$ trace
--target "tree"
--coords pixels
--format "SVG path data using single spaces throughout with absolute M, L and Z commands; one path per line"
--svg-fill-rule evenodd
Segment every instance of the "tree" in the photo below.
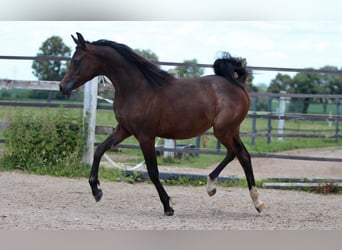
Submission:
M 321 88 L 320 87 L 320 75 L 316 73 L 297 73 L 294 77 L 292 81 L 289 91 L 291 93 L 312 94 L 316 94 L 320 93 Z M 302 113 L 307 113 L 310 103 L 313 99 L 314 98 L 308 98 L 308 97 L 302 99 Z
M 267 90 L 269 92 L 274 93 L 278 93 L 281 91 L 286 91 L 287 93 L 306 94 L 342 94 L 342 76 L 337 74 L 330 74 L 310 73 L 303 72 L 297 73 L 292 79 L 289 75 L 281 74 L 277 74 L 275 78 L 271 82 Z M 316 99 L 312 98 L 291 98 L 290 112 L 300 112 L 307 113 L 309 106 L 313 101 L 321 103 L 323 106 L 323 112 L 326 113 L 329 100 L 326 98 L 320 98 Z M 324 70 L 338 71 L 338 68 L 334 66 L 325 66 L 319 69 Z
M 332 95 L 342 94 L 342 79 L 341 75 L 335 74 L 322 74 L 324 75 L 320 75 L 320 93 L 323 94 L 334 94 Z M 323 112 L 327 114 L 327 107 L 329 102 L 329 98 L 321 98 L 318 100 L 322 103 L 323 107 Z M 338 68 L 335 66 L 325 66 L 319 69 L 324 70 L 338 71 Z
M 198 77 L 204 74 L 204 69 L 193 65 L 194 64 L 198 64 L 197 59 L 194 59 L 190 60 L 183 60 L 184 64 L 189 64 L 187 65 L 181 66 L 177 66 L 175 69 L 178 75 L 178 77 L 183 78 Z
M 33 73 L 39 80 L 45 80 L 58 81 L 62 79 L 67 70 L 68 63 L 64 61 L 41 61 L 35 60 L 32 65 Z M 37 56 L 47 55 L 52 56 L 70 56 L 71 52 L 71 49 L 63 43 L 62 39 L 58 36 L 52 36 L 43 42 L 43 43 L 39 49 Z
M 32 73 L 36 76 L 38 80 L 54 81 L 58 81 L 62 79 L 66 72 L 68 66 L 68 62 L 64 61 L 46 61 L 34 60 L 32 66 Z M 71 55 L 71 49 L 63 43 L 62 39 L 58 36 L 52 36 L 43 42 L 36 56 L 66 56 L 66 57 Z M 29 97 L 34 98 L 42 99 L 46 99 L 50 100 L 53 96 L 59 99 L 63 99 L 65 98 L 62 94 L 51 91 L 35 90 L 30 92 Z
M 337 74 L 325 74 L 321 76 L 321 88 L 325 91 L 321 93 L 330 94 L 342 94 L 342 76 Z M 339 71 L 337 70 L 339 69 L 335 66 L 327 66 L 320 68 L 323 70 Z
M 259 90 L 258 86 L 257 86 L 253 84 L 254 76 L 252 72 L 251 71 L 247 79 L 247 88 L 248 92 L 259 92 Z
M 146 59 L 150 60 L 151 61 L 157 61 L 159 60 L 157 55 L 152 51 L 150 49 L 144 50 L 138 49 L 134 49 L 134 53 L 135 52 Z
M 268 92 L 273 93 L 280 93 L 281 91 L 285 91 L 287 92 L 289 90 L 292 83 L 292 81 L 291 76 L 290 76 L 286 74 L 282 74 L 278 73 L 275 78 L 275 79 L 272 80 L 267 90 Z

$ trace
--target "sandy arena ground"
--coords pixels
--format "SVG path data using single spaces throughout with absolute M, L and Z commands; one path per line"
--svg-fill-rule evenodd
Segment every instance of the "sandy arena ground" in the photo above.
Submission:
M 98 204 L 94 201 L 86 179 L 72 179 L 43 176 L 29 175 L 18 172 L 0 172 L 0 229 L 11 230 L 25 230 L 50 229 L 66 230 L 145 229 L 175 229 L 180 230 L 195 229 L 199 230 L 228 229 L 238 230 L 243 229 L 281 229 L 285 230 L 302 229 L 342 229 L 341 195 L 324 195 L 295 191 L 259 189 L 261 199 L 266 205 L 265 210 L 259 214 L 254 208 L 247 189 L 243 188 L 225 188 L 219 187 L 216 195 L 212 197 L 208 196 L 204 187 L 165 186 L 166 190 L 172 198 L 175 215 L 170 217 L 163 216 L 162 206 L 154 186 L 145 183 L 133 184 L 101 181 L 101 187 L 104 193 L 102 200 Z M 313 178 L 318 177 L 342 179 L 342 163 L 255 158 L 253 162 L 256 179 L 271 177 L 298 177 Z M 313 156 L 342 157 L 342 149 L 336 148 L 318 150 L 303 150 L 288 152 L 290 154 Z M 221 175 L 243 177 L 243 172 L 237 161 L 233 161 L 224 171 Z M 160 171 L 172 171 L 201 174 L 208 174 L 211 169 L 197 170 L 185 168 L 175 168 L 161 166 Z

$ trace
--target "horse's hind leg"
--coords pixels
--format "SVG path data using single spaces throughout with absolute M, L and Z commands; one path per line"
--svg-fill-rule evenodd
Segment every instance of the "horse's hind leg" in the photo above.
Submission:
M 164 210 L 164 214 L 168 216 L 172 216 L 174 213 L 174 211 L 170 205 L 170 199 L 167 193 L 161 183 L 159 179 L 159 174 L 155 150 L 154 141 L 153 139 L 146 139 L 142 140 L 138 140 L 140 141 L 140 146 L 143 153 L 147 168 L 148 173 L 150 178 L 152 182 L 155 186 L 159 195 L 161 201 L 163 205 Z
M 100 183 L 98 179 L 98 173 L 100 161 L 105 152 L 122 141 L 126 138 L 130 136 L 130 134 L 119 125 L 113 130 L 113 131 L 111 135 L 108 136 L 104 142 L 99 145 L 98 146 L 94 154 L 94 157 L 92 166 L 89 179 L 89 183 L 91 187 L 93 196 L 98 203 L 102 197 L 102 190 L 98 188 L 98 185 L 100 185 Z
M 237 157 L 245 173 L 246 178 L 251 197 L 255 207 L 258 212 L 261 212 L 264 208 L 265 207 L 263 202 L 259 200 L 259 194 L 256 188 L 254 176 L 252 167 L 251 158 L 249 152 L 248 152 L 240 138 L 238 137 L 239 138 L 234 138 L 234 142 L 237 148 L 239 149 L 237 153 Z
M 234 146 L 233 148 L 233 144 L 234 144 L 232 135 L 226 132 L 227 130 L 229 131 L 233 131 L 230 129 L 225 128 L 227 126 L 223 126 L 219 127 L 218 125 L 214 126 L 214 134 L 217 139 L 223 144 L 227 151 L 227 153 L 222 162 L 208 175 L 207 180 L 207 192 L 209 196 L 212 196 L 216 194 L 216 186 L 217 178 L 224 168 L 234 159 L 236 155 L 236 150 Z
M 235 158 L 235 153 L 231 152 L 227 152 L 226 156 L 225 157 L 221 163 L 208 175 L 207 180 L 207 192 L 209 196 L 212 196 L 216 194 L 216 187 L 215 185 L 217 181 L 217 178 L 222 171 L 226 166 L 229 163 Z

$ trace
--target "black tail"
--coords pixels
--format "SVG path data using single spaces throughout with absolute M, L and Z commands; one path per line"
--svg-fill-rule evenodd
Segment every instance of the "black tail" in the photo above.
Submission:
M 216 60 L 213 65 L 215 74 L 224 77 L 230 81 L 239 85 L 245 86 L 246 84 L 247 78 L 249 74 L 246 67 L 246 60 L 243 58 L 237 58 L 233 57 L 227 52 L 225 52 L 222 57 Z

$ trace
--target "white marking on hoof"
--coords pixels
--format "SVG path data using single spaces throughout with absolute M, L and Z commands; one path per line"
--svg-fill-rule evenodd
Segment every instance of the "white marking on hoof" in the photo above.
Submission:
M 250 195 L 254 204 L 254 205 L 256 209 L 259 213 L 265 208 L 265 206 L 263 202 L 259 200 L 259 194 L 256 188 L 253 186 L 250 191 Z
M 207 180 L 207 192 L 209 196 L 212 196 L 216 194 L 216 189 L 215 185 L 217 182 L 217 178 L 213 179 L 211 179 L 208 175 Z

